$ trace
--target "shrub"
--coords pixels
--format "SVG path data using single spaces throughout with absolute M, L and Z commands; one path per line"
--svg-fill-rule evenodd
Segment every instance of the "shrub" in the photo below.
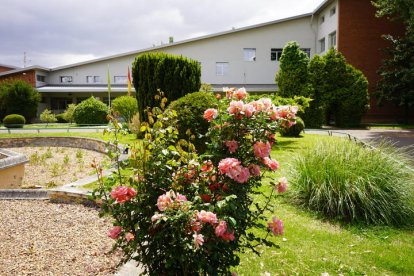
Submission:
M 200 64 L 196 61 L 180 56 L 163 53 L 144 53 L 136 57 L 132 68 L 132 72 L 140 116 L 140 118 L 145 119 L 144 107 L 152 107 L 156 104 L 154 97 L 158 94 L 158 90 L 163 91 L 169 102 L 177 99 L 189 93 L 199 91 L 201 83 L 201 71 Z
M 53 123 L 57 121 L 56 115 L 52 113 L 51 112 L 50 110 L 46 109 L 40 114 L 40 120 L 48 125 L 48 123 Z
M 194 140 L 192 141 L 199 153 L 203 153 L 206 149 L 207 138 L 205 136 L 208 130 L 210 124 L 203 117 L 204 111 L 211 107 L 217 107 L 217 101 L 215 97 L 212 93 L 202 92 L 196 92 L 188 94 L 181 98 L 173 102 L 169 105 L 168 110 L 173 110 L 177 113 L 178 123 L 177 128 L 179 132 L 179 137 L 183 139 L 189 139 L 186 134 L 188 129 L 195 135 Z
M 12 114 L 5 116 L 3 119 L 3 123 L 5 127 L 10 128 L 22 128 L 26 121 L 24 117 L 22 115 L 16 114 Z
M 108 113 L 108 106 L 102 102 L 91 96 L 89 99 L 83 101 L 79 104 L 76 107 L 73 114 L 74 121 L 78 124 L 105 124 L 108 122 L 106 117 Z
M 24 81 L 18 80 L 11 81 L 5 81 L 0 84 L 0 118 L 8 114 L 20 114 L 25 117 L 26 121 L 31 121 L 32 118 L 36 117 L 37 108 L 40 101 L 40 95 L 37 90 L 33 88 L 30 84 Z
M 112 101 L 112 109 L 120 115 L 126 123 L 130 122 L 132 118 L 138 111 L 137 99 L 133 97 L 129 96 L 120 96 L 122 97 L 118 97 Z
M 275 79 L 279 89 L 278 94 L 283 97 L 304 96 L 309 96 L 310 89 L 309 85 L 308 74 L 308 68 L 309 58 L 306 53 L 301 50 L 299 44 L 296 42 L 292 41 L 287 43 L 283 49 L 282 54 L 280 60 L 280 67 Z
M 369 107 L 368 102 L 368 81 L 361 71 L 356 69 L 347 63 L 345 58 L 342 54 L 331 48 L 323 57 L 322 69 L 325 73 L 321 74 L 313 84 L 313 90 L 319 91 L 321 100 L 326 109 L 327 122 L 334 120 L 337 127 L 353 127 L 359 125 L 362 117 Z
M 211 141 L 208 156 L 201 157 L 196 154 L 192 144 L 178 138 L 176 115 L 173 109 L 164 111 L 160 108 L 152 108 L 148 115 L 149 121 L 141 124 L 143 138 L 139 147 L 133 147 L 127 163 L 135 177 L 124 175 L 118 169 L 118 174 L 103 183 L 100 165 L 94 164 L 99 177 L 100 188 L 94 192 L 95 198 L 106 198 L 102 206 L 103 212 L 112 215 L 114 227 L 108 233 L 110 237 L 116 240 L 116 247 L 121 248 L 125 254 L 125 260 L 134 259 L 145 268 L 144 274 L 153 275 L 230 275 L 230 269 L 240 263 L 239 252 L 249 248 L 259 254 L 255 247 L 265 245 L 275 246 L 272 242 L 257 234 L 257 229 L 267 229 L 275 235 L 283 235 L 283 222 L 275 217 L 266 225 L 265 211 L 273 211 L 273 206 L 269 206 L 276 192 L 284 192 L 286 181 L 271 184 L 272 192 L 269 196 L 261 193 L 262 178 L 269 174 L 263 171 L 276 170 L 280 164 L 269 156 L 275 132 L 279 124 L 290 122 L 295 114 L 287 114 L 276 119 L 277 108 L 271 104 L 270 99 L 264 99 L 254 103 L 224 99 L 218 109 L 210 108 L 205 111 L 203 117 L 211 123 L 209 134 Z M 254 202 L 258 193 L 266 197 L 266 202 Z M 115 131 L 121 131 L 119 124 L 114 120 Z
M 74 119 L 73 116 L 74 112 L 76 108 L 76 104 L 69 104 L 66 109 L 64 113 L 63 114 L 63 119 L 67 122 L 72 123 Z
M 57 114 L 56 117 L 58 123 L 68 123 L 68 121 L 66 121 L 64 113 L 60 113 L 62 114 Z
M 414 179 L 413 173 L 402 164 L 393 159 L 410 160 L 401 152 L 385 144 L 381 145 L 378 150 L 365 147 L 345 139 L 332 139 L 331 141 L 319 142 L 316 146 L 305 149 L 302 154 L 295 157 L 293 161 L 291 180 L 294 202 L 302 206 L 315 211 L 329 218 L 350 222 L 360 222 L 370 224 L 391 224 L 398 225 L 406 223 L 413 215 L 413 209 L 409 202 L 413 200 L 412 184 Z
M 300 117 L 296 116 L 296 123 L 293 125 L 287 128 L 281 128 L 279 131 L 280 135 L 284 137 L 299 137 L 301 132 L 304 130 L 305 126 L 304 122 L 303 121 Z

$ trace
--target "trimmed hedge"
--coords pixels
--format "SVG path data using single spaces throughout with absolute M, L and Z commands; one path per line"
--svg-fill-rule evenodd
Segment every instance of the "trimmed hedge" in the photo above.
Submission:
M 279 131 L 280 135 L 284 137 L 299 137 L 301 132 L 304 130 L 305 126 L 304 122 L 300 117 L 296 117 L 296 124 L 288 128 L 281 128 Z
M 217 100 L 212 93 L 204 92 L 195 92 L 186 95 L 171 103 L 168 108 L 176 111 L 178 119 L 178 129 L 180 138 L 184 139 L 188 139 L 186 133 L 189 128 L 195 136 L 193 141 L 192 141 L 199 153 L 204 153 L 207 148 L 206 143 L 207 141 L 205 135 L 207 132 L 210 124 L 203 118 L 204 110 L 217 106 Z
M 100 101 L 93 97 L 91 97 L 88 99 L 83 101 L 77 105 L 74 111 L 73 117 L 76 124 L 105 124 L 109 121 L 107 120 L 108 110 L 108 106 L 104 103 Z
M 163 91 L 165 96 L 170 102 L 179 98 L 189 93 L 199 91 L 201 84 L 201 68 L 199 62 L 184 57 L 163 53 L 144 53 L 136 57 L 132 67 L 132 72 L 140 116 L 145 121 L 147 117 L 143 110 L 147 107 L 152 107 L 156 106 L 155 96 L 158 95 L 159 90 Z
M 5 116 L 3 120 L 3 123 L 5 127 L 10 128 L 22 128 L 26 121 L 24 117 L 24 116 L 17 114 L 10 114 L 6 116 Z

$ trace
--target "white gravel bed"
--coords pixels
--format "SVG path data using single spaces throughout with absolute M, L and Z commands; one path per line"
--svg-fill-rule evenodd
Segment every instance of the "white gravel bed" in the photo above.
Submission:
M 24 187 L 29 187 L 40 186 L 50 188 L 70 183 L 88 176 L 95 172 L 91 165 L 92 161 L 96 159 L 100 162 L 110 162 L 106 155 L 90 150 L 61 147 L 23 147 L 21 148 L 7 148 L 10 150 L 23 154 L 29 159 L 29 163 L 25 164 L 25 172 L 22 185 Z
M 114 241 L 107 237 L 107 232 L 111 225 L 109 218 L 99 218 L 97 210 L 80 205 L 70 204 L 55 204 L 44 201 L 0 200 L 0 275 L 113 275 L 115 268 L 121 257 L 120 253 L 108 254 L 112 247 Z

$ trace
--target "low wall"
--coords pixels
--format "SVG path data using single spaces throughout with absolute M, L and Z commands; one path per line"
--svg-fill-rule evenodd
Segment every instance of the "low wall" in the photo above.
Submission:
M 0 148 L 26 147 L 35 147 L 39 146 L 50 147 L 63 147 L 80 148 L 84 149 L 91 150 L 101 153 L 106 153 L 106 143 L 101 140 L 88 138 L 78 137 L 21 137 L 19 138 L 0 138 Z
M 24 175 L 24 164 L 28 162 L 27 158 L 24 155 L 0 148 L 0 189 L 13 189 L 20 188 Z

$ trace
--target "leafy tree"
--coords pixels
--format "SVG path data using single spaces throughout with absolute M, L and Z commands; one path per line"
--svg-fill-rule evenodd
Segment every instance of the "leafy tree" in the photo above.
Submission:
M 325 109 L 325 116 L 328 123 L 333 118 L 337 127 L 351 127 L 359 125 L 362 117 L 369 107 L 368 102 L 368 81 L 361 71 L 348 64 L 344 56 L 336 50 L 332 48 L 322 57 L 316 56 L 312 59 L 310 69 L 310 79 L 315 99 L 321 108 Z
M 132 117 L 138 112 L 138 108 L 137 99 L 133 97 L 129 96 L 121 96 L 112 101 L 112 109 L 120 115 L 124 120 L 127 123 L 131 122 Z
M 30 84 L 24 81 L 20 80 L 14 80 L 10 81 L 5 81 L 0 84 L 0 116 L 1 118 L 9 114 L 20 114 L 25 117 L 26 121 L 30 121 L 32 118 L 36 117 L 37 108 L 40 101 L 40 95 L 37 90 L 33 88 Z
M 405 121 L 408 122 L 410 115 L 409 115 L 414 105 L 414 4 L 412 0 L 376 0 L 371 2 L 377 9 L 377 17 L 386 17 L 393 21 L 400 21 L 405 27 L 405 35 L 402 37 L 394 37 L 388 34 L 383 36 L 386 41 L 390 42 L 390 47 L 384 50 L 388 55 L 387 59 L 383 60 L 383 64 L 378 72 L 381 78 L 377 85 L 377 95 L 379 105 L 385 100 L 390 101 L 399 106 L 404 108 L 405 114 Z
M 53 123 L 57 121 L 56 115 L 49 110 L 47 109 L 45 109 L 40 115 L 40 120 L 43 122 L 47 123 L 47 126 L 49 123 Z
M 301 50 L 299 44 L 293 41 L 287 43 L 283 50 L 280 60 L 280 68 L 276 76 L 275 80 L 278 85 L 279 89 L 278 94 L 283 97 L 292 97 L 296 95 L 308 97 L 309 96 L 308 69 L 307 67 L 309 62 L 309 59 L 306 53 Z
M 104 103 L 100 101 L 93 97 L 91 97 L 83 101 L 79 104 L 76 107 L 73 114 L 74 121 L 78 124 L 105 124 L 109 121 L 107 120 L 108 110 L 108 106 Z
M 74 121 L 73 116 L 74 112 L 76 108 L 76 104 L 69 104 L 66 109 L 64 113 L 63 114 L 63 119 L 67 122 L 72 123 Z
M 308 128 L 319 128 L 326 122 L 325 113 L 326 105 L 323 96 L 324 83 L 325 83 L 327 71 L 325 69 L 325 62 L 324 58 L 316 54 L 310 61 L 308 65 L 309 79 L 309 83 L 311 87 L 310 97 L 313 99 L 310 103 L 309 108 L 307 108 L 305 113 L 301 115 L 305 123 Z

